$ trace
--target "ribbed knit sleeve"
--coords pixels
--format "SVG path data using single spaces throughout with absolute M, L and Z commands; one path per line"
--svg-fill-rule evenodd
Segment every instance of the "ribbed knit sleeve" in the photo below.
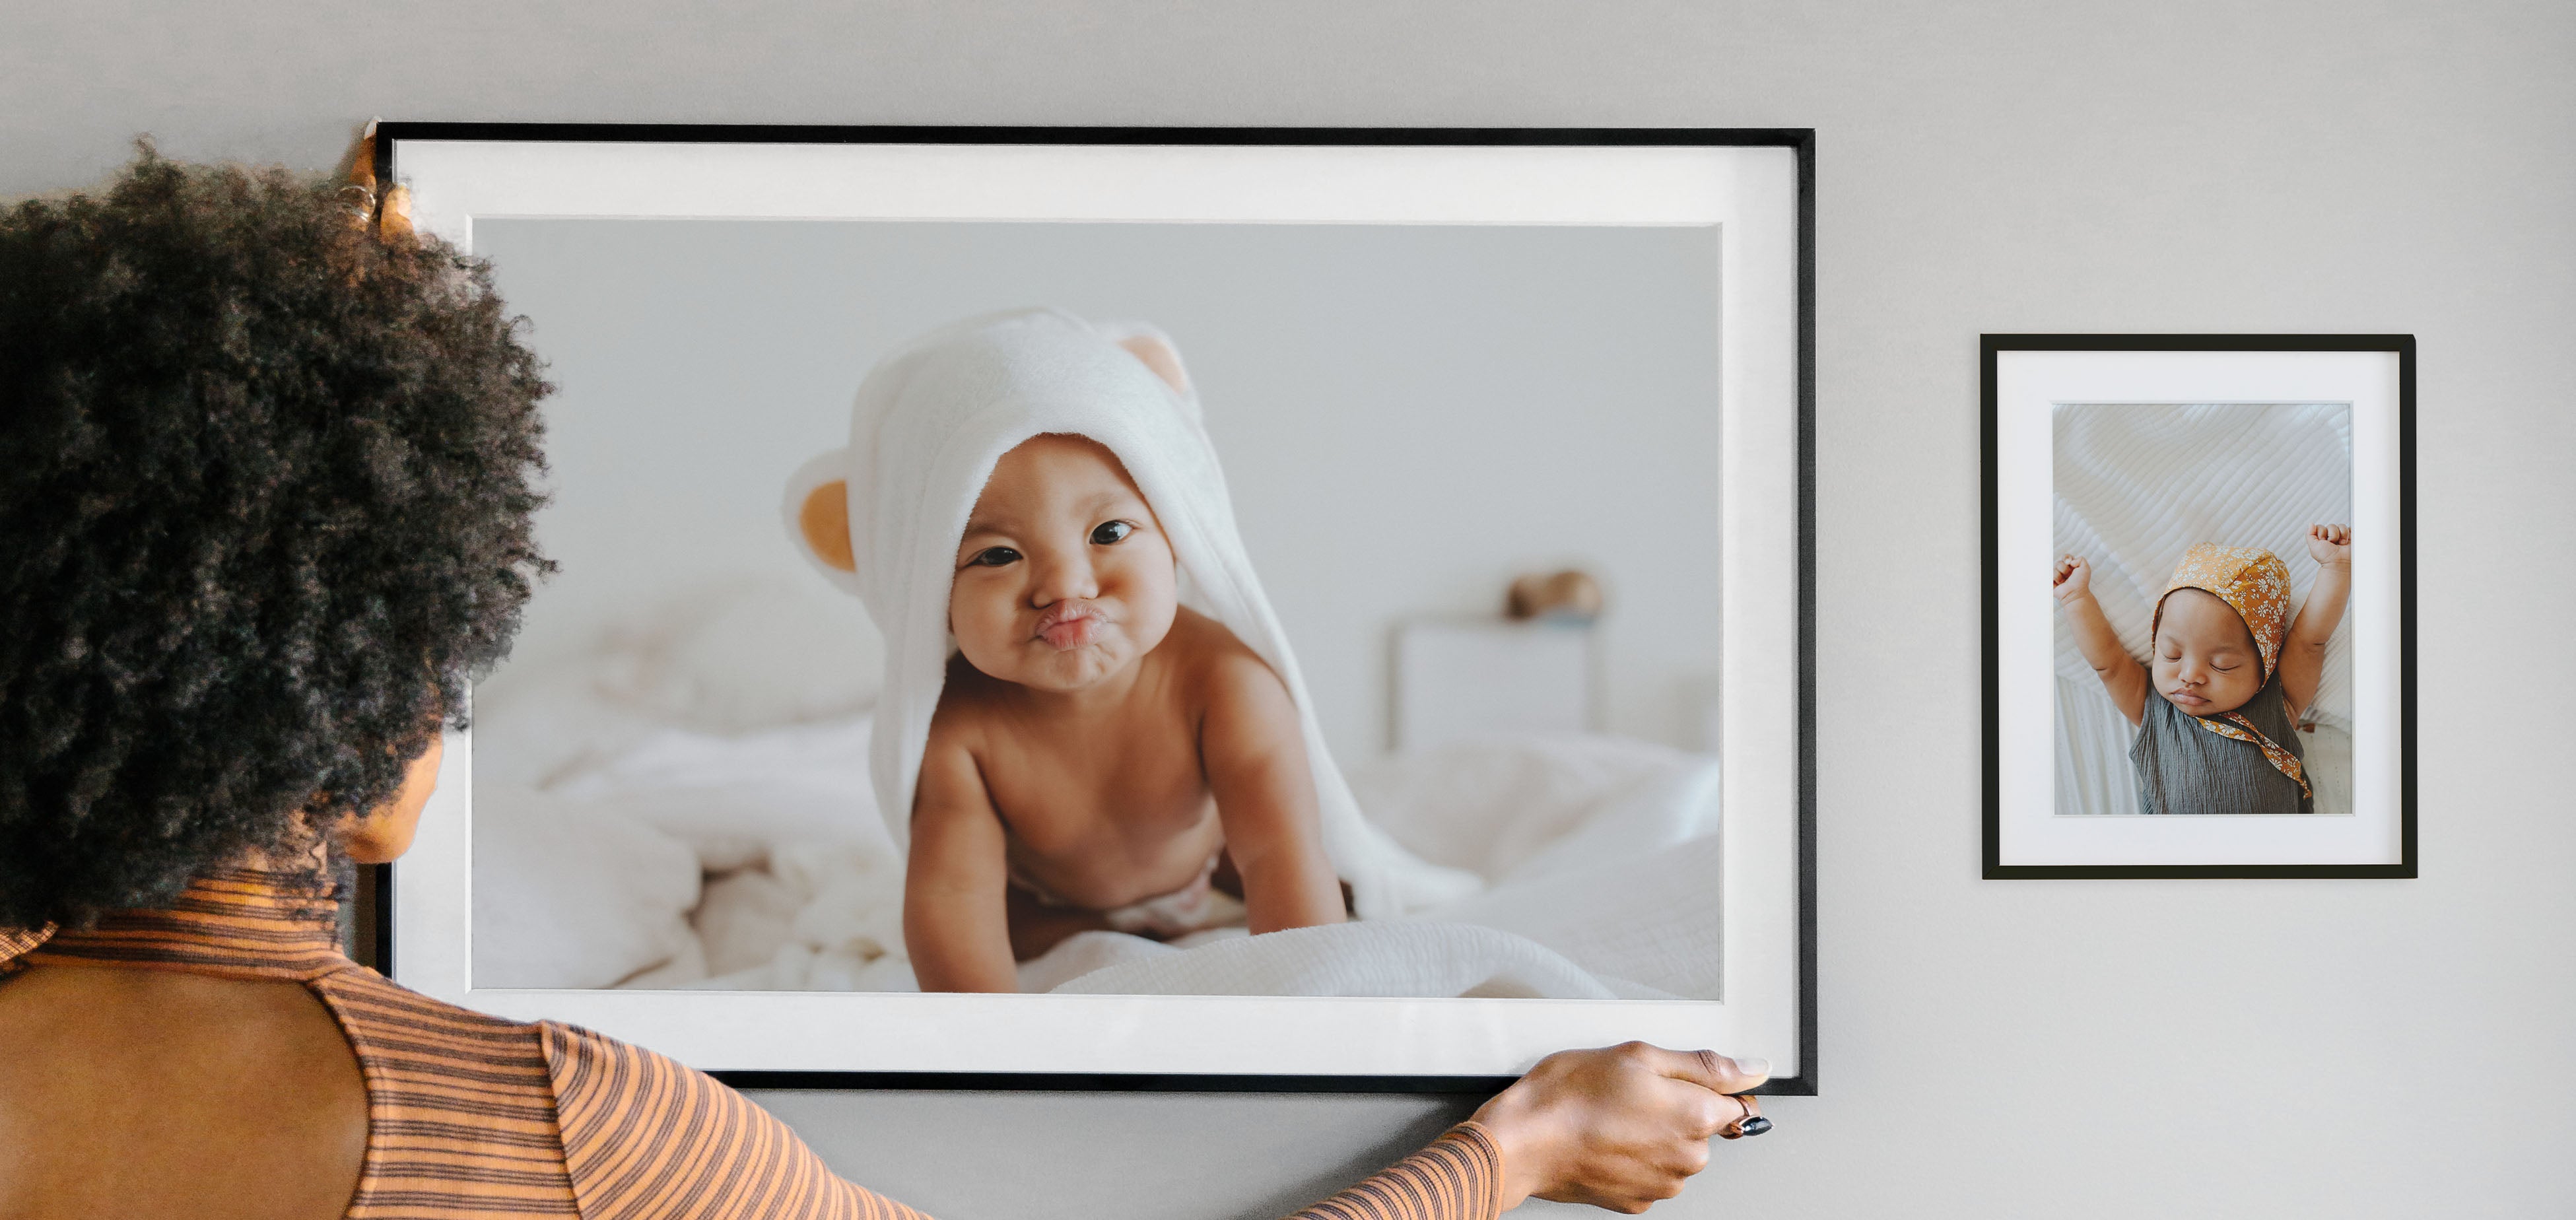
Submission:
M 112 913 L 88 931 L 0 929 L 0 977 L 57 961 L 305 984 L 338 1021 L 362 1072 L 368 1099 L 367 1149 L 348 1214 L 353 1220 L 469 1216 L 494 1220 L 926 1220 L 920 1213 L 837 1177 L 783 1124 L 735 1091 L 673 1060 L 569 1025 L 519 1022 L 468 1011 L 399 986 L 339 955 L 334 897 L 300 875 L 230 869 L 198 880 L 169 908 Z M 1491 1134 L 1472 1122 L 1455 1127 L 1420 1152 L 1297 1215 L 1295 1220 L 1492 1220 L 1498 1213 L 1503 1166 Z
M 37 929 L 0 928 L 0 979 L 25 968 L 22 958 L 46 942 L 53 933 L 53 925 L 49 924 Z
M 921 1213 L 836 1176 L 783 1124 L 736 1091 L 671 1059 L 571 1026 L 543 1023 L 545 1052 L 555 1081 L 557 1117 L 564 1157 L 584 1220 L 749 1220 L 928 1220 Z M 1493 1220 L 1499 1213 L 1502 1168 L 1499 1150 L 1482 1126 L 1462 1122 L 1426 1147 L 1350 1188 L 1295 1214 L 1292 1220 Z
M 924 1220 L 920 1213 L 835 1176 L 786 1126 L 728 1086 L 660 1055 L 572 1026 L 543 1022 L 545 1051 L 554 1080 L 562 1150 L 584 1220 Z
M 1493 1220 L 1500 1212 L 1502 1167 L 1499 1149 L 1483 1127 L 1471 1121 L 1455 1126 L 1430 1145 L 1357 1184 L 1295 1214 L 1290 1220 Z

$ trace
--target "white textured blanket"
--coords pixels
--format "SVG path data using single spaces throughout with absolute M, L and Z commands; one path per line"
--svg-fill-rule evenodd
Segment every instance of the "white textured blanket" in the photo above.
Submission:
M 1250 938 L 1233 929 L 1162 944 L 1112 933 L 1086 933 L 1022 968 L 1022 989 L 1108 994 L 1208 994 L 1588 998 L 1711 998 L 1719 994 L 1723 958 L 1716 760 L 1613 736 L 1529 736 L 1473 741 L 1371 763 L 1355 772 L 1352 785 L 1369 814 L 1430 859 L 1476 870 L 1491 882 L 1485 892 L 1415 917 L 1308 928 Z
M 1021 988 L 1101 993 L 1706 998 L 1719 994 L 1722 940 L 1717 760 L 1619 737 L 1530 737 L 1470 742 L 1371 763 L 1354 772 L 1353 785 L 1369 813 L 1425 857 L 1490 879 L 1484 891 L 1431 912 L 1249 938 L 1237 927 L 1164 944 L 1116 933 L 1085 933 L 1021 968 Z M 875 816 L 865 765 L 868 720 L 860 718 L 723 735 L 674 728 L 640 739 L 630 752 L 545 790 L 498 784 L 478 793 L 478 977 L 486 985 L 676 987 L 733 990 L 909 990 L 915 987 L 901 937 L 903 858 Z
M 2273 550 L 2290 570 L 2294 605 L 2303 605 L 2317 569 L 2303 542 L 2309 525 L 2352 521 L 2350 408 L 2343 404 L 2062 404 L 2054 407 L 2053 523 L 2056 549 L 2086 558 L 2093 568 L 2091 589 L 2130 655 L 2145 660 L 2153 606 L 2185 550 L 2198 543 L 2257 546 Z M 2126 754 L 2129 728 L 2078 651 L 2063 613 L 2058 614 L 2055 640 L 2058 681 L 2058 809 L 2060 813 L 2133 814 L 2140 810 Z M 2321 771 L 2317 811 L 2330 813 L 2327 790 L 2347 791 L 2351 696 L 2348 619 L 2330 643 L 2315 706 L 2320 733 L 2334 734 L 2313 770 Z
M 952 646 L 947 626 L 954 547 L 997 460 L 1021 441 L 1045 433 L 1082 434 L 1115 452 L 1156 514 L 1182 567 L 1182 601 L 1224 624 L 1280 676 L 1300 710 L 1328 852 L 1365 918 L 1390 917 L 1455 901 L 1479 886 L 1473 874 L 1428 865 L 1362 818 L 1329 754 L 1296 662 L 1238 534 L 1224 477 L 1201 419 L 1195 388 L 1169 384 L 1118 339 L 1159 332 L 1141 324 L 1099 327 L 1057 309 L 1027 309 L 969 318 L 914 340 L 881 360 L 863 380 L 854 405 L 850 445 L 810 461 L 787 485 L 783 510 L 791 536 L 800 537 L 799 512 L 814 490 L 844 479 L 855 573 L 825 572 L 860 595 L 885 641 L 885 671 L 870 764 L 880 809 L 895 844 L 906 842 L 913 791 Z

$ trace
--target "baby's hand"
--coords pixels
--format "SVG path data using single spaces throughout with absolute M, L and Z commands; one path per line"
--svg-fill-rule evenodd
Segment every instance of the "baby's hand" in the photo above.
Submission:
M 2307 547 L 2313 559 L 2322 567 L 2350 568 L 2350 530 L 2346 526 L 2338 524 L 2313 524 L 2307 536 Z
M 2054 568 L 2054 594 L 2061 603 L 2071 605 L 2089 596 L 2090 567 L 2085 559 L 2071 554 L 2060 556 Z

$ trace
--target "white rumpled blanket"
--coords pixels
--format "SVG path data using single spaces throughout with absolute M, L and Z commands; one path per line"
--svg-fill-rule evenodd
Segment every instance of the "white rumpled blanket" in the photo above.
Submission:
M 1354 770 L 1351 783 L 1364 811 L 1426 859 L 1477 872 L 1490 882 L 1485 892 L 1420 915 L 1247 936 L 1215 934 L 1170 946 L 1112 933 L 1086 933 L 1022 969 L 1024 988 L 1100 994 L 1213 994 L 1705 999 L 1719 994 L 1721 963 L 1717 764 L 1713 758 L 1617 737 L 1568 735 L 1494 739 L 1388 759 Z
M 1626 738 L 1563 735 L 1470 742 L 1356 768 L 1350 782 L 1364 809 L 1411 851 L 1487 879 L 1485 891 L 1428 913 L 1249 937 L 1240 929 L 1216 929 L 1166 944 L 1114 932 L 1083 933 L 1021 968 L 1022 990 L 1090 993 L 1661 998 L 1716 996 L 1721 962 L 1716 760 Z M 478 871 L 478 903 L 520 922 L 478 926 L 478 944 L 520 945 L 485 985 L 864 990 L 913 990 L 901 935 L 902 858 L 876 817 L 865 765 L 869 719 L 859 717 L 731 735 L 672 729 L 642 738 L 625 754 L 543 791 L 508 785 L 477 794 L 478 839 L 547 849 L 545 856 Z M 622 861 L 694 853 L 708 881 L 684 895 L 666 866 L 633 872 Z M 599 836 L 599 817 L 612 810 L 628 819 L 613 838 L 636 845 L 605 859 L 572 847 Z M 676 920 L 696 937 L 675 953 L 668 937 Z
M 2065 404 L 2054 407 L 2053 525 L 2056 551 L 2082 556 L 2093 566 L 2091 589 L 2130 655 L 2145 661 L 2153 606 L 2186 549 L 2201 542 L 2265 547 L 2281 558 L 2291 574 L 2293 605 L 2303 605 L 2318 568 L 2304 544 L 2310 524 L 2352 522 L 2350 408 L 2343 404 Z M 2137 782 L 2126 755 L 2135 732 L 2082 657 L 2062 610 L 2056 614 L 2057 728 L 2057 811 L 2062 814 L 2139 814 Z M 2301 735 L 2319 813 L 2350 811 L 2351 624 L 2348 616 L 2330 642 L 2316 703 L 2317 732 Z

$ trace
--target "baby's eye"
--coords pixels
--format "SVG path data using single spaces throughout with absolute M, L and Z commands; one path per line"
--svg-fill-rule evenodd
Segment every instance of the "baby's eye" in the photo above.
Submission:
M 1122 541 L 1134 531 L 1134 526 L 1126 521 L 1112 520 L 1095 527 L 1090 536 L 1090 541 L 1096 545 L 1111 545 Z
M 1005 566 L 1021 558 L 1021 554 L 1012 548 L 996 546 L 987 548 L 971 556 L 968 561 L 968 566 Z

